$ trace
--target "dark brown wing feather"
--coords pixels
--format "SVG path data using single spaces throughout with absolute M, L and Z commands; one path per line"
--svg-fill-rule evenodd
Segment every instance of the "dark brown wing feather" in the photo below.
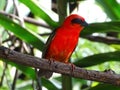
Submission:
M 56 28 L 55 30 L 53 30 L 51 34 L 47 40 L 46 44 L 45 45 L 44 49 L 42 53 L 42 58 L 45 58 L 45 56 L 47 52 L 49 46 L 51 42 L 51 41 L 55 35 L 55 34 L 57 30 Z
M 51 41 L 54 37 L 57 29 L 55 29 L 51 34 L 48 39 L 45 45 L 44 49 L 42 53 L 42 58 L 45 58 L 45 56 L 47 52 L 49 46 L 51 42 Z M 38 73 L 39 77 L 43 76 L 48 79 L 52 76 L 53 72 L 48 71 L 41 69 L 40 69 Z

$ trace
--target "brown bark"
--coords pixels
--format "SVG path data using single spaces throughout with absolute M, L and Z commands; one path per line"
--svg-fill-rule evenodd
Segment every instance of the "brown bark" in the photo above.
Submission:
M 50 65 L 50 61 L 43 59 L 28 55 L 17 52 L 9 49 L 2 46 L 0 48 L 0 58 L 7 62 L 8 61 L 14 62 L 20 64 L 27 66 L 33 67 L 36 68 L 48 70 L 59 73 L 67 75 L 78 78 L 89 80 L 101 82 L 107 83 L 120 86 L 120 75 L 114 74 L 116 73 L 111 73 L 111 71 L 103 72 L 96 71 L 92 70 L 88 70 L 78 67 L 75 66 L 73 72 L 72 70 L 72 66 L 69 64 L 67 64 L 59 62 L 54 61 L 53 63 L 52 61 Z
M 59 62 L 51 62 L 51 65 L 50 62 L 47 60 L 43 59 L 28 55 L 24 54 L 14 51 L 11 50 L 2 46 L 0 48 L 0 58 L 5 60 L 6 62 L 9 61 L 13 62 L 27 66 L 33 67 L 36 68 L 48 70 L 59 73 L 72 76 L 73 77 L 85 79 L 95 81 L 107 83 L 120 86 L 120 75 L 114 74 L 116 73 L 106 72 L 101 72 L 92 70 L 88 70 L 78 67 L 75 66 L 73 72 L 72 70 L 72 66 L 69 64 L 67 64 Z

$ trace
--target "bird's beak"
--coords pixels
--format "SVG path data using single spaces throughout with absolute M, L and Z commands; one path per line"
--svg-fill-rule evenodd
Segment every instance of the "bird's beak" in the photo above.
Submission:
M 81 23 L 81 25 L 86 27 L 87 25 L 88 27 L 88 23 L 85 21 Z

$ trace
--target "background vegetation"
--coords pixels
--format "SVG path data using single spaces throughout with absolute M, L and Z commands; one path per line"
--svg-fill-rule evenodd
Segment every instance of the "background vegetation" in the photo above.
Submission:
M 64 18 L 70 14 L 75 13 L 82 15 L 89 23 L 88 27 L 84 29 L 80 36 L 80 39 L 77 47 L 71 58 L 71 62 L 72 62 L 76 65 L 90 70 L 94 70 L 103 71 L 108 69 L 112 69 L 114 71 L 118 74 L 120 73 L 120 62 L 119 64 L 120 58 L 120 32 L 120 0 L 0 0 L 0 35 L 1 45 L 2 45 L 19 52 L 36 56 L 41 58 L 41 53 L 43 49 L 45 41 L 51 32 L 53 30 L 57 27 L 63 22 Z M 33 68 L 20 65 L 10 62 L 6 62 L 0 61 L 0 90 L 34 90 L 36 87 L 35 72 Z M 119 90 L 120 88 L 115 86 L 101 83 L 97 82 L 74 78 L 58 74 L 54 74 L 50 80 L 42 79 L 43 89 L 54 90 L 111 90 Z

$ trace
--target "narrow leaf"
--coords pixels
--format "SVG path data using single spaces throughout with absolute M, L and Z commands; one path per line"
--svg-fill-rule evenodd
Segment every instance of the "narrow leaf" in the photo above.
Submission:
M 12 32 L 18 37 L 22 40 L 23 40 L 28 43 L 32 45 L 34 45 L 32 46 L 40 50 L 43 50 L 44 43 L 43 42 L 41 38 L 41 37 L 34 33 L 34 34 L 30 32 L 26 29 L 22 27 L 8 18 L 7 17 L 0 14 L 0 25 L 1 25 L 8 30 Z
M 18 0 L 27 6 L 32 12 L 33 13 L 41 18 L 52 28 L 54 28 L 58 26 L 58 23 L 52 20 L 52 18 L 44 11 L 33 1 L 35 0 Z
M 87 90 L 120 90 L 120 87 L 118 86 L 116 86 L 108 84 L 100 84 L 94 87 L 92 87 L 89 89 Z
M 119 32 L 120 32 L 120 21 L 113 21 L 109 22 L 95 23 L 89 24 L 89 26 L 84 28 L 86 29 L 81 32 L 81 36 L 89 35 L 90 34 L 98 32 L 99 33 L 103 33 L 112 31 Z
M 116 2 L 118 1 L 115 0 L 96 0 L 96 1 L 98 4 L 98 6 L 99 4 L 106 13 L 108 17 L 109 15 L 109 18 L 113 19 L 111 20 L 116 20 L 120 19 L 120 11 L 119 13 L 120 9 L 120 4 Z
M 107 61 L 120 61 L 120 51 L 116 51 L 114 52 L 102 53 L 89 56 L 77 61 L 76 63 L 75 61 L 75 65 L 82 67 L 87 67 L 99 64 L 103 63 Z
M 42 78 L 41 77 L 42 83 L 43 87 L 44 86 L 49 90 L 61 90 L 59 88 L 55 86 L 52 82 L 46 79 Z
M 1 59 L 2 61 L 7 63 L 7 64 L 11 65 L 15 67 L 21 71 L 30 78 L 32 79 L 36 79 L 35 70 L 31 67 L 26 66 L 19 64 L 17 64 L 13 62 L 8 62 L 9 60 Z M 7 62 L 6 62 L 6 61 L 7 61 Z

